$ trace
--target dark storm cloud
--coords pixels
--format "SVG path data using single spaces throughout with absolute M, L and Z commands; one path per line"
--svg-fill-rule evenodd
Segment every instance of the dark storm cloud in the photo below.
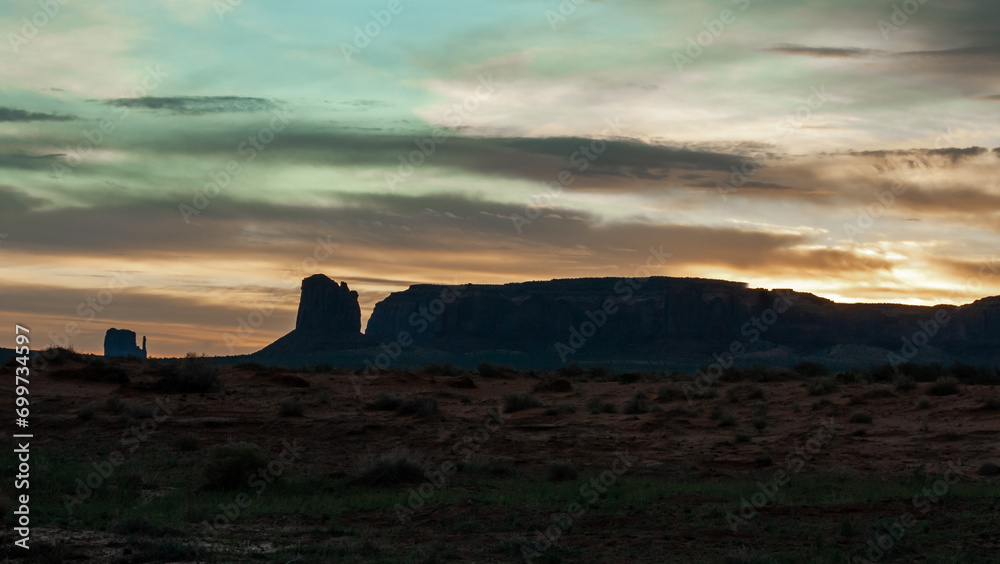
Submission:
M 780 44 L 763 50 L 766 52 L 794 55 L 801 55 L 825 58 L 846 58 L 866 56 L 878 53 L 878 51 L 856 48 L 816 47 L 811 47 L 793 44 Z
M 178 96 L 174 97 L 148 97 L 112 99 L 104 100 L 105 104 L 121 107 L 152 110 L 161 110 L 179 114 L 188 114 L 192 115 L 243 112 L 256 112 L 272 110 L 278 107 L 272 100 L 261 98 L 235 96 Z
M 30 195 L 25 192 L 13 187 L 5 185 L 0 185 L 0 216 L 12 214 L 22 213 L 32 209 L 38 208 L 50 203 L 48 200 Z
M 902 157 L 908 159 L 914 165 L 933 166 L 940 163 L 942 159 L 954 165 L 960 165 L 962 161 L 971 159 L 989 151 L 985 148 L 976 146 L 963 148 L 917 149 L 889 151 L 864 151 L 848 153 L 852 155 L 882 160 L 894 157 Z
M 37 112 L 33 112 L 7 107 L 0 106 L 0 122 L 20 122 L 43 121 L 69 121 L 78 119 L 74 116 L 53 114 Z

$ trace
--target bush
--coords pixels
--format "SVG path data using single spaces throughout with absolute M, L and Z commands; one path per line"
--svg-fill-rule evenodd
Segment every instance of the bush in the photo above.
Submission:
M 711 399 L 719 397 L 719 391 L 714 387 L 708 387 L 702 389 L 696 390 L 692 395 L 693 398 L 698 399 Z
M 765 417 L 768 413 L 768 407 L 766 403 L 758 403 L 754 405 L 753 412 L 752 410 L 753 415 L 759 417 Z
M 672 386 L 663 386 L 658 389 L 657 396 L 657 401 L 669 401 L 675 399 L 680 399 L 684 397 L 684 395 L 682 391 Z
M 200 446 L 200 442 L 197 436 L 191 433 L 182 433 L 175 438 L 172 444 L 176 449 L 181 451 L 190 452 L 198 450 Z
M 767 426 L 767 422 L 765 417 L 761 416 L 753 417 L 752 424 L 756 430 L 757 429 L 760 433 Z
M 377 393 L 371 404 L 372 409 L 383 411 L 393 411 L 397 410 L 402 402 L 402 398 L 394 392 L 389 392 L 382 390 Z
M 534 395 L 528 394 L 509 394 L 504 399 L 504 413 L 511 413 L 533 408 L 541 407 L 542 403 Z
M 613 404 L 602 401 L 600 397 L 595 396 L 588 400 L 585 405 L 592 414 L 609 413 L 616 413 L 617 409 Z
M 366 455 L 358 465 L 355 471 L 355 479 L 365 484 L 374 486 L 404 483 L 413 483 L 423 481 L 425 476 L 424 463 L 417 457 L 410 455 L 407 449 L 395 449 L 385 453 Z
M 475 474 L 498 476 L 513 476 L 516 472 L 512 459 L 501 457 L 488 457 L 481 455 L 474 455 L 467 461 L 463 460 L 458 463 L 458 469 L 464 472 Z
M 256 444 L 245 442 L 239 442 L 219 446 L 213 449 L 208 462 L 204 468 L 205 488 L 211 490 L 237 490 L 248 486 L 247 481 L 250 474 L 266 467 L 269 461 L 267 453 Z
M 763 389 L 759 386 L 754 386 L 751 390 L 749 396 L 748 394 L 748 399 L 764 399 L 765 393 Z
M 283 417 L 301 417 L 304 413 L 304 409 L 302 403 L 297 397 L 292 396 L 284 399 L 281 403 L 279 409 L 279 415 Z
M 827 375 L 829 372 L 825 366 L 815 362 L 805 361 L 799 363 L 792 367 L 793 371 L 803 377 L 815 377 Z
M 993 476 L 1000 475 L 1000 466 L 992 462 L 986 462 L 981 465 L 978 471 L 980 475 L 985 476 Z
M 908 391 L 912 390 L 916 388 L 916 382 L 913 377 L 906 374 L 899 374 L 894 380 L 895 388 L 900 391 Z
M 546 468 L 546 476 L 548 481 L 557 481 L 576 480 L 578 477 L 578 471 L 574 464 L 570 461 L 551 461 Z
M 850 416 L 850 423 L 863 424 L 871 424 L 873 420 L 872 414 L 865 412 L 856 412 Z
M 928 396 L 920 396 L 920 397 L 917 403 L 917 409 L 926 409 L 930 408 L 930 402 Z
M 106 399 L 105 403 L 105 407 L 110 411 L 116 414 L 120 414 L 125 412 L 128 407 L 127 403 L 120 398 L 115 396 L 111 396 Z
M 139 404 L 131 407 L 129 410 L 131 417 L 135 419 L 147 419 L 152 418 L 154 414 L 154 410 L 153 406 L 145 404 Z
M 737 444 L 746 443 L 751 441 L 751 435 L 743 431 L 736 431 L 734 439 Z
M 424 367 L 423 371 L 425 374 L 447 376 L 459 376 L 463 374 L 463 371 L 459 368 L 452 364 L 441 364 L 429 363 Z
M 718 426 L 723 427 L 734 426 L 736 423 L 736 419 L 734 415 L 727 411 L 723 410 L 719 413 L 718 420 Z
M 604 381 L 608 380 L 611 376 L 610 372 L 607 368 L 602 365 L 598 365 L 590 369 L 589 376 L 592 380 L 597 381 Z
M 819 377 L 817 378 L 810 378 L 806 383 L 806 385 L 809 395 L 824 395 L 832 392 L 836 387 L 837 383 L 835 378 L 831 377 Z
M 222 390 L 222 384 L 218 374 L 218 369 L 209 358 L 197 356 L 193 353 L 189 353 L 186 357 L 164 367 L 162 376 L 157 385 L 160 391 L 167 393 L 206 393 Z
M 402 401 L 396 410 L 397 415 L 416 415 L 423 418 L 430 418 L 439 415 L 439 408 L 436 399 L 432 398 L 413 398 Z
M 639 393 L 632 398 L 626 401 L 623 410 L 624 414 L 633 414 L 648 413 L 649 408 L 644 394 Z
M 617 376 L 617 382 L 622 385 L 626 385 L 636 383 L 642 380 L 643 376 L 640 372 L 627 372 L 626 373 L 622 373 Z
M 517 374 L 516 369 L 509 367 L 500 365 L 496 365 L 488 363 L 482 363 L 478 365 L 478 372 L 482 378 L 500 378 L 507 379 L 514 378 Z
M 939 378 L 931 385 L 928 391 L 931 395 L 940 396 L 959 394 L 959 380 L 953 376 Z
M 76 414 L 79 419 L 86 421 L 92 420 L 96 413 L 96 411 L 93 405 L 87 405 L 77 411 Z
M 559 404 L 551 407 L 546 410 L 546 415 L 557 415 L 565 413 L 570 414 L 576 413 L 577 410 L 575 405 L 571 404 Z
M 566 378 L 577 378 L 582 377 L 585 371 L 578 363 L 574 362 L 574 363 L 561 367 L 557 370 L 557 374 L 561 377 Z
M 993 411 L 1000 410 L 1000 397 L 996 396 L 992 396 L 984 399 L 983 401 L 984 403 L 983 408 L 987 410 L 991 410 Z
M 991 369 L 980 366 L 975 366 L 959 362 L 956 362 L 950 369 L 950 373 L 960 381 L 966 384 L 985 385 L 996 384 L 997 382 Z

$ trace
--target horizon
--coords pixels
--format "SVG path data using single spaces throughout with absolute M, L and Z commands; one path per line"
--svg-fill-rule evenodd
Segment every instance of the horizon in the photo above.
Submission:
M 0 112 L 0 321 L 31 324 L 53 344 L 69 323 L 81 329 L 66 342 L 80 351 L 99 350 L 107 327 L 123 327 L 148 336 L 155 355 L 230 354 L 223 337 L 260 308 L 272 311 L 235 354 L 253 353 L 293 328 L 302 273 L 333 272 L 359 293 L 364 327 L 377 300 L 416 283 L 506 283 L 537 279 L 629 276 L 657 247 L 672 257 L 651 269 L 654 275 L 745 281 L 752 287 L 796 289 L 841 303 L 962 304 L 1000 294 L 996 249 L 1000 244 L 1000 127 L 1000 52 L 995 27 L 1000 5 L 982 0 L 953 4 L 917 3 L 905 14 L 891 1 L 838 3 L 744 0 L 671 5 L 649 2 L 529 2 L 476 6 L 451 1 L 434 4 L 453 16 L 401 0 L 336 5 L 198 0 L 61 4 L 47 15 L 36 1 L 17 0 L 0 5 L 3 46 Z

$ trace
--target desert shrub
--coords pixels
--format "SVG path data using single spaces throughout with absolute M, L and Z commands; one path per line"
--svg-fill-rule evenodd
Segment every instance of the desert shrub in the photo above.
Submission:
M 607 368 L 602 365 L 598 365 L 590 369 L 589 376 L 592 380 L 597 381 L 604 381 L 608 380 L 611 376 L 611 372 Z
M 588 400 L 585 405 L 592 414 L 609 413 L 617 413 L 617 408 L 612 404 L 607 402 L 603 402 L 601 398 L 595 396 Z
M 642 374 L 639 372 L 626 372 L 618 374 L 616 379 L 618 383 L 622 385 L 626 385 L 636 383 L 642 380 Z
M 764 399 L 765 395 L 764 389 L 759 386 L 754 386 L 750 391 L 749 396 L 748 394 L 748 399 Z
M 926 409 L 930 408 L 930 402 L 928 396 L 920 396 L 917 403 L 917 409 Z
M 585 371 L 578 363 L 575 362 L 568 365 L 560 367 L 557 371 L 558 376 L 565 378 L 578 378 L 584 375 Z
M 685 397 L 682 391 L 672 386 L 661 386 L 657 392 L 657 401 L 669 401 L 675 399 L 679 399 Z
M 959 380 L 953 376 L 939 378 L 931 385 L 928 391 L 931 395 L 940 396 L 959 394 Z
M 478 365 L 477 371 L 482 378 L 502 378 L 507 379 L 514 378 L 517 374 L 516 369 L 510 367 L 488 363 L 482 363 Z
M 758 403 L 754 405 L 752 412 L 754 416 L 759 417 L 765 417 L 768 413 L 768 405 L 765 403 Z
M 831 377 L 816 377 L 807 380 L 806 385 L 809 395 L 824 395 L 832 392 L 836 387 L 837 383 L 835 378 Z
M 91 420 L 95 417 L 96 411 L 93 405 L 88 405 L 79 409 L 76 413 L 77 417 L 82 420 L 87 421 Z
M 110 411 L 116 414 L 120 414 L 125 412 L 128 407 L 127 403 L 119 397 L 115 396 L 110 396 L 105 401 L 105 407 Z
M 636 414 L 645 413 L 649 410 L 645 395 L 639 392 L 638 394 L 626 401 L 623 408 L 623 413 L 628 414 Z
M 424 479 L 424 463 L 418 457 L 411 455 L 407 449 L 395 449 L 388 452 L 367 454 L 359 463 L 354 472 L 356 480 L 362 483 L 375 486 L 419 482 Z
M 895 388 L 900 391 L 909 391 L 916 388 L 916 383 L 915 379 L 911 376 L 907 374 L 900 374 L 895 377 L 894 382 Z
M 83 356 L 75 351 L 72 347 L 66 348 L 53 346 L 43 350 L 39 353 L 52 364 L 57 365 L 62 365 L 69 361 L 83 361 Z
M 578 478 L 578 471 L 574 464 L 570 461 L 561 461 L 553 461 L 548 464 L 546 468 L 546 477 L 548 481 L 559 481 L 574 480 Z
M 737 431 L 735 434 L 734 439 L 737 444 L 746 443 L 751 441 L 751 437 L 750 434 L 744 431 Z
M 734 426 L 736 423 L 736 417 L 730 412 L 722 410 L 718 418 L 718 426 L 723 427 Z
M 443 364 L 429 363 L 424 367 L 423 372 L 430 375 L 453 376 L 458 376 L 463 374 L 462 370 L 454 365 L 449 363 Z
M 371 404 L 372 409 L 383 411 L 393 411 L 397 410 L 402 402 L 402 398 L 394 392 L 389 392 L 381 389 L 375 396 Z
M 396 410 L 398 415 L 415 415 L 425 419 L 440 415 L 438 404 L 435 398 L 410 398 L 400 403 Z
M 856 412 L 850 416 L 850 423 L 863 424 L 869 424 L 873 422 L 873 417 L 871 413 L 863 412 Z
M 825 398 L 817 401 L 811 404 L 811 410 L 818 410 L 827 407 L 832 406 L 833 402 Z
M 256 444 L 245 442 L 239 442 L 217 446 L 212 452 L 204 468 L 205 488 L 212 490 L 234 490 L 246 487 L 249 474 L 267 466 L 269 458 L 266 452 Z
M 867 399 L 883 398 L 892 397 L 896 397 L 896 393 L 894 392 L 893 387 L 887 384 L 876 384 L 864 393 L 863 397 Z
M 762 416 L 757 416 L 752 419 L 752 423 L 753 427 L 759 431 L 763 431 L 764 428 L 766 428 L 767 424 L 766 418 Z
M 911 376 L 918 382 L 931 382 L 941 377 L 946 375 L 946 371 L 940 363 L 932 363 L 922 364 L 911 362 L 907 362 L 899 365 L 899 372 Z
M 476 474 L 498 476 L 513 476 L 516 472 L 512 459 L 501 457 L 489 457 L 481 455 L 475 455 L 467 460 L 460 461 L 457 466 L 459 470 L 467 473 Z
M 987 410 L 994 410 L 992 411 L 1000 410 L 1000 397 L 996 396 L 991 396 L 983 399 L 983 408 Z
M 956 362 L 948 371 L 961 382 L 966 384 L 981 385 L 996 384 L 997 380 L 994 377 L 991 369 L 980 366 L 976 366 L 960 362 Z
M 693 392 L 692 397 L 696 399 L 711 399 L 719 397 L 719 391 L 714 387 L 707 387 L 705 388 L 699 389 Z
M 200 448 L 200 441 L 197 436 L 191 433 L 180 433 L 172 442 L 173 447 L 178 450 L 188 452 L 195 451 Z
M 197 356 L 193 353 L 189 353 L 186 357 L 166 366 L 162 371 L 162 375 L 157 385 L 160 391 L 167 393 L 204 393 L 222 390 L 222 383 L 218 374 L 218 369 L 209 358 Z
M 1000 475 L 1000 466 L 995 463 L 991 462 L 987 462 L 982 464 L 978 470 L 978 473 L 983 476 L 993 476 Z
M 791 368 L 797 374 L 803 377 L 815 377 L 827 375 L 829 372 L 826 367 L 818 363 L 809 361 L 802 361 Z
M 504 399 L 504 413 L 510 413 L 543 406 L 542 404 L 535 395 L 527 394 L 509 394 Z
M 154 410 L 153 406 L 146 404 L 141 404 L 130 407 L 129 410 L 130 416 L 136 419 L 145 419 L 152 418 L 154 414 Z
M 727 400 L 731 403 L 738 403 L 740 400 L 740 393 L 737 387 L 731 387 L 726 390 L 725 396 Z
M 575 405 L 571 404 L 560 404 L 551 407 L 546 410 L 546 415 L 550 415 L 569 414 L 576 413 L 577 409 Z
M 304 413 L 304 408 L 298 397 L 290 396 L 281 401 L 279 408 L 279 415 L 283 417 L 301 417 Z

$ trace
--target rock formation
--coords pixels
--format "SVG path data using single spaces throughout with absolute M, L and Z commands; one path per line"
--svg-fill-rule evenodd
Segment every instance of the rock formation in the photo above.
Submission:
M 257 354 L 268 355 L 292 355 L 360 348 L 371 345 L 371 340 L 361 333 L 361 313 L 357 292 L 350 290 L 345 281 L 339 284 L 321 273 L 303 279 L 295 329 L 262 350 Z
M 891 304 L 841 304 L 806 293 L 748 288 L 746 284 L 716 280 L 651 277 L 647 279 L 597 278 L 466 286 L 417 285 L 391 295 L 375 306 L 366 333 L 380 341 L 393 341 L 401 330 L 409 332 L 418 346 L 459 353 L 498 350 L 530 352 L 555 361 L 619 359 L 661 361 L 688 359 L 709 363 L 717 355 L 724 358 L 732 346 L 755 353 L 794 356 L 844 354 L 845 345 L 858 345 L 877 362 L 885 362 L 887 352 L 913 350 L 937 352 L 945 357 L 992 364 L 1000 363 L 1000 297 L 987 298 L 965 306 L 911 306 Z
M 139 358 L 147 358 L 146 343 L 146 339 L 144 336 L 142 348 L 137 347 L 137 336 L 135 332 L 130 330 L 111 328 L 106 333 L 104 341 L 104 357 L 127 357 L 131 356 Z

